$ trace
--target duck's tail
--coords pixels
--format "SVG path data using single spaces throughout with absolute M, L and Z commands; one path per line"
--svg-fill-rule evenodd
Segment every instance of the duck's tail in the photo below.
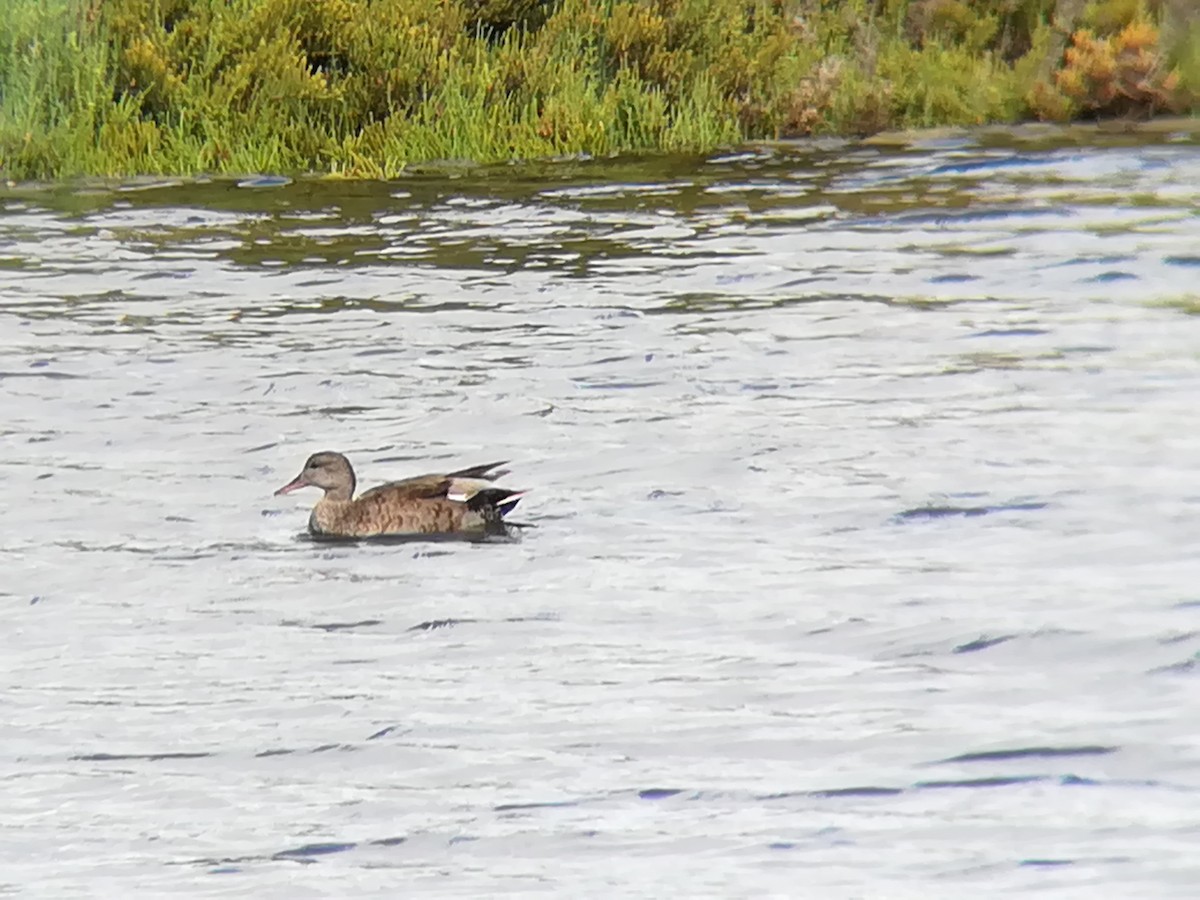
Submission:
M 502 518 L 512 512 L 527 490 L 512 490 L 501 488 L 489 487 L 476 492 L 466 500 L 467 506 L 474 511 L 482 513 L 485 518 L 490 518 L 489 513 L 497 518 Z
M 446 476 L 447 482 L 446 495 L 448 499 L 466 503 L 473 509 L 480 511 L 490 506 L 496 508 L 500 516 L 505 515 L 513 509 L 523 491 L 512 491 L 492 487 L 493 482 L 510 471 L 501 468 L 507 461 L 501 461 L 469 467 L 451 473 Z

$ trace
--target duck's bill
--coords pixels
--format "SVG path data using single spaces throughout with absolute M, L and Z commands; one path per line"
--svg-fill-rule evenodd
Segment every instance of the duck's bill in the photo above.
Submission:
M 277 496 L 287 494 L 308 486 L 306 482 L 301 477 L 297 477 L 296 479 L 275 491 L 273 495 Z

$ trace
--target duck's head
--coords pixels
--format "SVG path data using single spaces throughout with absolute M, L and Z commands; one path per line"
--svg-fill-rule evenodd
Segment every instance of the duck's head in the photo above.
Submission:
M 341 453 L 326 451 L 315 453 L 309 457 L 299 475 L 289 483 L 276 491 L 275 496 L 286 494 L 309 486 L 321 488 L 329 499 L 351 500 L 357 483 L 353 470 L 347 458 Z

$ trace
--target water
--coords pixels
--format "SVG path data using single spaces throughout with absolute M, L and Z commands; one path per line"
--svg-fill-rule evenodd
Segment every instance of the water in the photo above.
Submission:
M 980 135 L 889 145 L 771 147 L 717 157 L 428 172 L 386 184 L 264 180 L 10 188 L 0 198 L 0 352 L 4 703 L 0 739 L 0 894 L 41 897 L 658 896 L 962 897 L 963 893 L 1193 897 L 1198 874 L 1200 563 L 1200 317 L 1194 315 L 1200 264 L 1200 149 L 1186 137 L 1006 140 Z M 301 537 L 311 494 L 272 498 L 314 449 L 345 450 L 364 483 L 509 457 L 511 486 L 532 488 L 517 518 L 535 525 L 518 544 L 317 545 Z

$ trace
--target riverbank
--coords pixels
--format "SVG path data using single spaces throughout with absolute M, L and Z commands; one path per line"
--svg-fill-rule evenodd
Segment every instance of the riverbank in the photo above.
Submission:
M 12 14 L 0 27 L 0 175 L 12 179 L 105 175 L 275 172 L 390 177 L 414 163 L 442 159 L 501 160 L 651 151 L 703 151 L 743 141 L 829 134 L 860 135 L 917 127 L 1195 113 L 1200 92 L 1200 26 L 1188 0 L 1136 1 L 1020 0 L 1003 6 L 982 0 L 849 0 L 842 2 L 743 0 L 616 2 L 609 0 L 304 0 L 174 0 L 12 0 Z

